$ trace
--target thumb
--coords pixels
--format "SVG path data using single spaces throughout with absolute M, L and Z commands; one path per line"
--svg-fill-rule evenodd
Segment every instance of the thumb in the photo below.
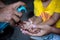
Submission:
M 26 6 L 25 5 L 25 3 L 19 1 L 19 2 L 14 3 L 9 6 L 10 7 L 14 8 L 15 9 L 22 5 Z

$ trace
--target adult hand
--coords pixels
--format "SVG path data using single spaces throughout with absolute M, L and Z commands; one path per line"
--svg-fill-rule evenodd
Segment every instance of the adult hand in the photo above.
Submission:
M 22 2 L 18 2 L 10 5 L 5 6 L 4 8 L 0 9 L 0 22 L 9 22 L 11 25 L 16 24 L 13 22 L 17 22 L 15 23 L 19 22 L 20 20 L 21 15 L 22 17 L 22 13 L 18 13 L 16 9 L 20 6 L 22 5 L 26 5 Z

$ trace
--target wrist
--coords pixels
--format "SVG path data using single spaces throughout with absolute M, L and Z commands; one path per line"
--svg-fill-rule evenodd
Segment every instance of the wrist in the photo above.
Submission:
M 59 34 L 60 36 L 60 29 L 56 28 L 53 27 L 52 29 L 52 33 Z
M 53 26 L 51 29 L 52 34 L 53 32 L 54 34 L 55 29 Z
M 52 33 L 54 33 L 58 32 L 57 28 L 53 27 L 52 27 L 51 31 L 52 29 Z

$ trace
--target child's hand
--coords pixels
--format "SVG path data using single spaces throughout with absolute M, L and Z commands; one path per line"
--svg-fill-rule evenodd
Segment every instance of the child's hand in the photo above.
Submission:
M 42 29 L 37 33 L 32 33 L 28 31 L 23 30 L 22 32 L 29 35 L 32 36 L 41 36 L 46 35 L 50 33 L 51 33 L 51 29 L 52 29 L 50 26 L 46 25 L 39 25 L 39 27 L 36 27 Z M 23 32 L 23 31 L 24 31 L 25 32 Z
M 27 32 L 34 33 L 38 33 L 40 30 L 40 28 L 34 28 L 38 26 L 34 24 L 33 24 L 31 20 L 27 21 L 26 20 L 23 24 L 21 23 L 20 25 L 22 30 L 29 31 Z
M 27 21 L 24 21 L 25 24 L 20 25 L 24 31 L 25 30 L 26 30 L 32 33 L 37 33 L 41 30 L 38 28 L 39 29 L 33 27 L 38 27 L 36 26 L 42 22 L 40 19 L 40 17 L 35 17 L 35 16 L 31 18 Z

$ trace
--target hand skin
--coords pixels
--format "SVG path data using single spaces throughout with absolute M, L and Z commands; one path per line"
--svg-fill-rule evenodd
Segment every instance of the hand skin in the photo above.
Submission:
M 60 36 L 60 29 L 52 27 L 52 33 L 59 34 Z
M 40 27 L 40 25 L 37 27 L 35 28 L 41 28 L 40 32 L 35 34 L 33 34 L 25 30 L 22 30 L 23 33 L 26 34 L 30 35 L 31 36 L 42 36 L 50 34 L 48 33 L 52 33 L 59 34 L 60 36 L 60 29 L 53 27 L 46 25 L 41 25 Z M 23 32 L 23 31 L 24 31 L 25 32 Z
M 36 28 L 39 28 L 50 31 L 52 33 L 60 34 L 60 29 L 58 28 L 52 27 L 47 25 L 43 25 Z
M 13 4 L 7 5 L 4 7 L 0 9 L 0 22 L 8 22 L 12 25 L 15 24 L 16 21 L 16 23 L 20 21 L 20 18 L 18 18 L 22 16 L 22 13 L 18 13 L 16 9 L 21 5 L 24 5 L 25 7 L 25 3 L 21 2 L 18 2 Z

